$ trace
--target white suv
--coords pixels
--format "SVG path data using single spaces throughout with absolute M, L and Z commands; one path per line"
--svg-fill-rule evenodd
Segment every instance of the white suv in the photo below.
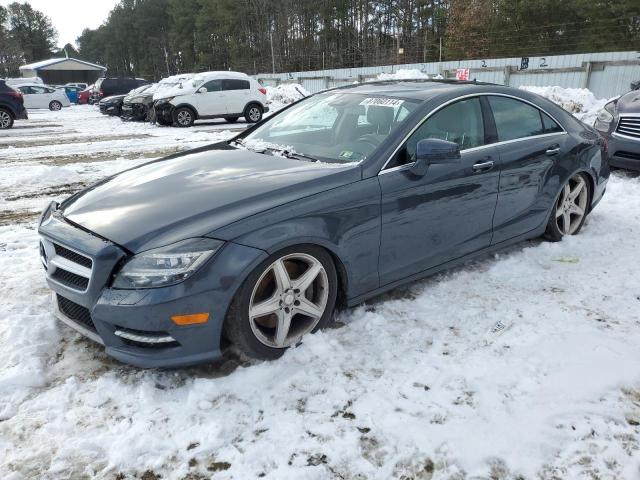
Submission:
M 154 94 L 154 106 L 157 122 L 162 125 L 169 125 L 173 124 L 180 127 L 190 127 L 196 119 L 223 118 L 232 123 L 243 117 L 251 124 L 260 121 L 264 112 L 268 111 L 266 104 L 266 89 L 259 84 L 256 80 L 243 73 L 225 71 L 200 73 L 168 90 L 161 90 Z

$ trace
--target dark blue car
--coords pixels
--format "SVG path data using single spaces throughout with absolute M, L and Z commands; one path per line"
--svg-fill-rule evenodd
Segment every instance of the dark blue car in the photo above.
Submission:
M 15 119 L 27 119 L 28 117 L 27 111 L 24 106 L 24 99 L 21 93 L 6 84 L 4 80 L 0 80 L 0 129 L 8 129 L 12 127 Z
M 527 92 L 494 85 L 467 82 L 395 81 L 344 87 L 308 97 L 247 130 L 233 140 L 178 154 L 119 173 L 45 210 L 40 223 L 40 254 L 53 295 L 56 315 L 67 324 L 106 347 L 107 353 L 122 361 L 142 366 L 177 366 L 219 359 L 223 337 L 251 357 L 272 359 L 331 321 L 336 307 L 350 307 L 387 290 L 520 241 L 543 235 L 554 242 L 579 232 L 592 208 L 602 199 L 609 174 L 604 143 L 594 131 L 551 102 Z

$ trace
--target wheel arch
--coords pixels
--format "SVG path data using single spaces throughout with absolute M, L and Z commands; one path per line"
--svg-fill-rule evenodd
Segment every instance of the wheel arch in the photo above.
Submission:
M 3 104 L 1 105 L 0 106 L 0 110 L 4 110 L 7 111 L 14 121 L 16 119 L 17 115 L 17 114 L 13 109 L 12 107 L 8 105 Z
M 172 107 L 171 115 L 173 115 L 173 112 L 179 108 L 189 108 L 194 114 L 194 120 L 199 118 L 200 117 L 198 112 L 196 108 L 191 104 L 187 103 L 181 103 Z

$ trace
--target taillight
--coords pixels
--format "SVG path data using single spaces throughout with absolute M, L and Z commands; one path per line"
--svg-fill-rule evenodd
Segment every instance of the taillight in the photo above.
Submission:
M 99 94 L 100 97 L 103 97 L 104 95 L 104 93 L 102 89 L 100 89 Z
M 16 91 L 13 91 L 9 92 L 9 95 L 19 101 L 23 101 L 23 96 L 21 92 Z
M 259 88 L 258 87 L 258 91 L 264 95 L 268 94 L 267 93 L 267 89 L 263 87 Z

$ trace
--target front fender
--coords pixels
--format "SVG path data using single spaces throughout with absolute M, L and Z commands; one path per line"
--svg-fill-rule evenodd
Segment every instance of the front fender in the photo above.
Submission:
M 352 298 L 377 288 L 379 284 L 378 271 L 378 259 L 380 239 L 380 191 L 378 181 L 375 177 L 346 185 L 274 208 L 210 233 L 212 237 L 231 240 L 239 244 L 246 245 L 263 250 L 271 254 L 289 246 L 301 244 L 313 244 L 326 248 L 338 261 L 338 269 L 343 269 L 346 297 Z

